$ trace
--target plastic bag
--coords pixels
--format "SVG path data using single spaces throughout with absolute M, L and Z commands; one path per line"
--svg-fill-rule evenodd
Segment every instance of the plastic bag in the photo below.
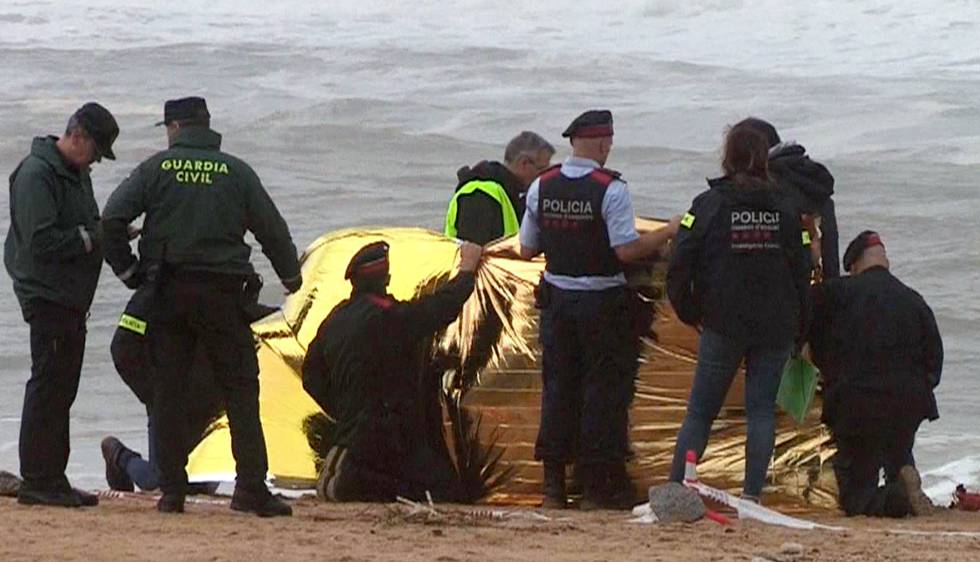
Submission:
M 798 424 L 802 424 L 813 400 L 818 380 L 819 370 L 811 363 L 802 357 L 794 356 L 789 359 L 785 365 L 777 395 L 777 404 L 787 413 L 793 417 Z

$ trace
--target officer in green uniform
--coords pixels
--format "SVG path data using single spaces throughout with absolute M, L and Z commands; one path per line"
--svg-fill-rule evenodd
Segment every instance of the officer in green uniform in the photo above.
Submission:
M 254 272 L 249 260 L 251 248 L 243 239 L 246 230 L 252 231 L 288 292 L 298 291 L 302 281 L 296 251 L 287 226 L 253 170 L 244 162 L 220 150 L 221 135 L 210 129 L 210 116 L 204 98 L 192 97 L 166 101 L 164 116 L 170 146 L 141 163 L 110 197 L 103 214 L 107 263 L 130 289 L 149 282 L 155 289 L 147 331 L 154 382 L 152 412 L 162 495 L 156 507 L 163 512 L 183 512 L 186 489 L 185 389 L 196 346 L 202 346 L 224 396 L 238 474 L 231 509 L 254 512 L 262 516 L 291 515 L 291 508 L 270 494 L 264 483 L 268 465 L 258 406 L 258 368 L 253 339 L 242 308 L 244 280 Z M 145 212 L 138 259 L 128 245 L 127 226 Z
M 10 176 L 10 225 L 5 244 L 4 261 L 25 319 L 29 324 L 32 367 L 25 394 L 19 441 L 20 468 L 24 481 L 18 496 L 19 503 L 73 507 L 98 504 L 96 496 L 72 489 L 65 475 L 69 454 L 69 416 L 78 388 L 86 337 L 86 319 L 98 282 L 102 257 L 98 207 L 94 197 L 89 170 L 92 163 L 115 158 L 111 146 L 120 130 L 110 112 L 97 103 L 86 103 L 71 116 L 63 137 L 35 137 L 30 153 Z

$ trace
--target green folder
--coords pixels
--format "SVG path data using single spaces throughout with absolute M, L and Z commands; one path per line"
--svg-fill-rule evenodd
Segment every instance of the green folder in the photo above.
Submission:
M 785 365 L 777 395 L 777 403 L 784 411 L 792 416 L 798 424 L 803 422 L 813 400 L 818 380 L 819 370 L 811 363 L 802 357 L 794 356 L 789 359 Z

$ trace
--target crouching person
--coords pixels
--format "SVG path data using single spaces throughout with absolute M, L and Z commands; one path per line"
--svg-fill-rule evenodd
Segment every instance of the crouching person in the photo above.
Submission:
M 420 431 L 424 391 L 418 376 L 425 359 L 425 341 L 454 321 L 474 289 L 474 274 L 479 266 L 482 247 L 468 242 L 461 245 L 459 273 L 438 291 L 408 302 L 397 301 L 386 292 L 389 279 L 388 244 L 376 241 L 358 251 L 348 265 L 345 277 L 352 282 L 351 296 L 328 315 L 308 349 L 303 368 L 303 387 L 335 421 L 328 437 L 331 447 L 325 458 L 317 485 L 318 497 L 330 501 L 393 501 L 397 495 L 421 500 L 429 490 L 438 498 L 452 495 L 456 481 L 451 470 L 444 470 L 428 440 Z
M 933 390 L 940 380 L 943 357 L 942 342 L 932 311 L 920 295 L 889 273 L 889 262 L 880 235 L 866 230 L 850 243 L 843 258 L 844 269 L 852 275 L 814 286 L 814 317 L 812 344 L 815 358 L 824 378 L 824 401 L 823 420 L 831 429 L 838 448 L 833 462 L 839 490 L 840 505 L 848 516 L 859 515 L 898 517 L 929 514 L 935 508 L 922 491 L 920 477 L 913 463 L 912 450 L 916 432 L 923 419 L 937 420 L 938 412 Z M 885 484 L 879 487 L 879 473 L 884 470 Z

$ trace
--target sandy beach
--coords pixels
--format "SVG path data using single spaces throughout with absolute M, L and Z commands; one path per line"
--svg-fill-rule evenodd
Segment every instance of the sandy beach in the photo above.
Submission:
M 758 558 L 775 561 L 885 561 L 928 560 L 963 561 L 980 559 L 980 514 L 950 511 L 926 518 L 897 520 L 847 519 L 823 512 L 809 517 L 822 523 L 846 527 L 846 531 L 798 531 L 739 521 L 727 528 L 706 519 L 695 524 L 640 525 L 628 522 L 628 514 L 616 512 L 541 511 L 525 508 L 474 506 L 437 506 L 435 515 L 399 505 L 323 504 L 309 498 L 293 501 L 295 517 L 266 520 L 228 510 L 226 498 L 209 498 L 188 504 L 188 512 L 181 516 L 157 514 L 151 496 L 102 500 L 100 507 L 75 510 L 19 506 L 12 498 L 0 498 L 0 523 L 4 530 L 0 560 L 288 560 L 314 559 L 352 561 L 387 560 L 455 562 L 485 560 L 513 561 L 574 560 L 751 561 Z

